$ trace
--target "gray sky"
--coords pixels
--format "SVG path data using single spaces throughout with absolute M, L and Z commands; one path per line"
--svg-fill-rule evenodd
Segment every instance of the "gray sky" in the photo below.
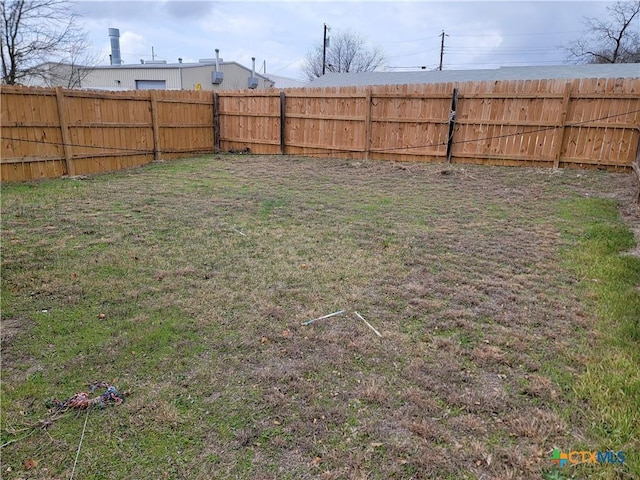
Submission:
M 108 28 L 120 28 L 122 58 L 127 63 L 139 63 L 141 59 L 152 60 L 152 46 L 156 60 L 175 62 L 180 57 L 186 62 L 215 57 L 215 48 L 219 48 L 222 59 L 251 67 L 251 57 L 256 57 L 256 70 L 262 74 L 265 61 L 267 73 L 303 79 L 300 66 L 306 54 L 322 43 L 324 23 L 331 27 L 331 34 L 348 31 L 358 34 L 370 45 L 379 46 L 385 53 L 387 67 L 396 71 L 415 70 L 421 67 L 436 68 L 439 62 L 441 32 L 445 30 L 444 69 L 470 69 L 520 65 L 551 65 L 565 63 L 566 53 L 559 46 L 579 37 L 585 30 L 584 17 L 606 18 L 606 8 L 615 2 L 585 1 L 438 1 L 422 0 L 389 2 L 372 0 L 353 1 L 223 1 L 155 0 L 151 1 L 81 1 L 76 6 L 89 33 L 91 45 L 101 64 L 108 64 L 110 51 Z

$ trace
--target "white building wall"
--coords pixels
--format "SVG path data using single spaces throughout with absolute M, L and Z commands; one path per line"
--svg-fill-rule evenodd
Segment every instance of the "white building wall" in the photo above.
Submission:
M 223 74 L 223 80 L 221 84 L 212 84 L 212 73 L 216 67 L 209 65 L 205 68 L 198 67 L 196 68 L 187 68 L 183 69 L 184 89 L 196 89 L 196 84 L 200 83 L 202 90 L 240 90 L 248 88 L 248 79 L 251 75 L 251 71 L 240 66 L 234 63 L 226 63 L 219 65 L 219 69 Z M 262 89 L 269 88 L 271 84 L 264 79 L 256 76 L 259 80 L 258 89 Z
M 223 74 L 223 80 L 221 84 L 212 84 L 212 72 L 216 69 L 213 64 L 196 65 L 192 64 L 175 64 L 154 68 L 147 65 L 142 66 L 122 66 L 93 69 L 82 82 L 82 88 L 88 88 L 114 90 L 136 90 L 136 80 L 165 80 L 167 89 L 182 89 L 189 90 L 196 89 L 198 84 L 202 90 L 242 90 L 248 88 L 248 79 L 252 75 L 252 71 L 234 62 L 227 62 L 219 65 L 219 69 Z M 273 82 L 257 74 L 258 89 L 273 88 Z
M 91 88 L 113 90 L 136 90 L 136 80 L 165 80 L 167 89 L 181 89 L 180 77 L 178 69 L 164 68 L 148 68 L 114 67 L 112 68 L 96 68 L 92 70 L 82 82 L 82 88 Z

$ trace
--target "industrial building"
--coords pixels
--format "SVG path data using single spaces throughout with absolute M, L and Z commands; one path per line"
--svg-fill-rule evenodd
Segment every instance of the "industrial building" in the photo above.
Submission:
M 267 89 L 273 87 L 274 82 L 255 72 L 255 57 L 251 69 L 236 62 L 225 62 L 221 60 L 217 48 L 215 58 L 202 59 L 195 63 L 183 63 L 181 58 L 177 63 L 169 63 L 165 61 L 147 61 L 141 60 L 140 64 L 122 65 L 119 40 L 119 30 L 115 28 L 109 28 L 109 34 L 111 45 L 111 65 L 87 68 L 82 77 L 82 88 L 110 90 L 174 89 L 183 90 L 224 90 Z
M 222 60 L 217 49 L 215 58 L 201 59 L 197 62 L 184 63 L 180 57 L 175 64 L 163 60 L 149 61 L 141 60 L 139 64 L 123 64 L 121 60 L 118 29 L 110 28 L 109 33 L 111 44 L 110 65 L 102 66 L 84 66 L 53 62 L 48 62 L 40 66 L 37 74 L 23 82 L 29 86 L 60 86 L 70 88 L 119 91 L 128 90 L 162 89 L 181 90 L 222 90 L 267 89 L 275 87 L 275 81 L 255 72 L 255 57 L 251 69 L 236 62 Z
M 250 69 L 235 62 L 217 62 L 205 59 L 195 63 L 187 63 L 145 62 L 140 64 L 101 66 L 88 68 L 81 82 L 81 88 L 107 90 L 175 89 L 180 90 L 225 90 L 266 89 L 274 87 L 274 82 Z

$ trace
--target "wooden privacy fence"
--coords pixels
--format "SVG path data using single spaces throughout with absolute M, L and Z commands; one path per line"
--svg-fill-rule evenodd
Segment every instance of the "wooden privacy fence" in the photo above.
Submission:
M 214 144 L 212 96 L 210 92 L 157 90 L 118 92 L 91 92 L 76 90 L 12 87 L 4 86 L 1 93 L 1 124 L 2 130 L 1 173 L 3 182 L 56 177 L 64 175 L 83 175 L 116 170 L 143 165 L 162 158 L 169 159 L 191 154 L 211 152 Z
M 207 152 L 250 149 L 251 153 L 326 156 L 349 158 L 560 167 L 602 167 L 612 169 L 630 169 L 638 151 L 640 139 L 640 79 L 578 79 L 451 83 L 416 85 L 227 92 L 163 91 L 104 92 L 2 87 L 2 133 L 1 174 L 4 181 L 96 173 L 145 164 L 151 161 Z

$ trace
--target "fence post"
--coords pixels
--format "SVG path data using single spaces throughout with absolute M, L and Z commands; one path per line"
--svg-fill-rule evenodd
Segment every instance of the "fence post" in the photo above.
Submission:
M 72 149 L 66 117 L 65 110 L 65 99 L 62 87 L 56 87 L 56 96 L 59 120 L 63 145 L 65 160 L 67 168 L 67 174 L 70 176 L 76 176 L 76 171 L 72 151 Z
M 371 136 L 372 114 L 372 90 L 370 87 L 366 89 L 365 124 L 365 133 L 364 156 L 365 160 L 369 160 L 370 149 L 371 143 Z
M 214 145 L 214 152 L 219 154 L 220 150 L 220 132 L 219 109 L 219 94 L 216 92 L 214 92 L 213 97 L 213 123 Z
M 640 204 L 640 135 L 639 136 L 638 143 L 636 151 L 636 155 L 635 159 L 631 164 L 633 170 L 636 175 L 638 182 L 638 190 L 636 199 L 636 203 Z M 640 128 L 637 128 L 638 132 L 640 133 Z
M 280 143 L 281 155 L 285 155 L 286 144 L 285 131 L 285 125 L 286 117 L 285 119 L 286 105 L 286 97 L 285 92 L 280 92 Z
M 451 163 L 452 151 L 453 139 L 455 123 L 457 106 L 458 96 L 458 89 L 454 87 L 452 97 L 451 108 L 449 118 L 449 124 L 448 135 L 447 148 L 446 155 L 447 163 Z
M 567 82 L 565 85 L 561 108 L 561 115 L 559 125 L 555 132 L 557 132 L 555 136 L 556 144 L 554 155 L 554 163 L 553 168 L 559 168 L 559 164 L 562 151 L 562 147 L 566 126 L 566 121 L 571 93 L 571 83 Z
M 151 109 L 152 123 L 153 139 L 154 161 L 159 161 L 161 156 L 160 141 L 158 118 L 157 95 L 156 90 L 149 90 L 150 98 Z

